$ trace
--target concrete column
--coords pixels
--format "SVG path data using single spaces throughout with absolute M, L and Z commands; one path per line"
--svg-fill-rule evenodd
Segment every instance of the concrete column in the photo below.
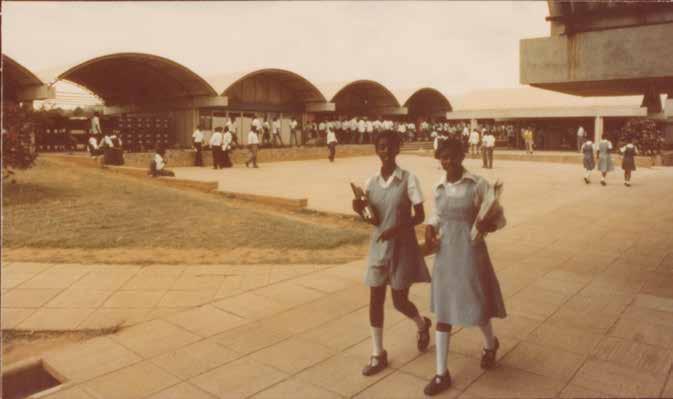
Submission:
M 604 121 L 602 116 L 597 116 L 595 117 L 594 126 L 594 143 L 598 143 L 601 139 L 603 135 L 603 133 Z
M 470 120 L 470 129 L 473 130 L 474 130 L 478 128 L 478 123 L 477 119 L 474 119 L 474 118 Z

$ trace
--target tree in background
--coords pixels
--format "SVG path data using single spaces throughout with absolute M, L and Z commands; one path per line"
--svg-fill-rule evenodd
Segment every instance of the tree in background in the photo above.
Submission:
M 2 144 L 2 165 L 3 171 L 2 176 L 3 180 L 14 175 L 14 170 L 20 170 L 29 168 L 33 165 L 37 155 L 35 143 L 35 123 L 33 115 L 34 113 L 31 107 L 14 104 L 3 104 L 3 111 Z
M 620 131 L 616 141 L 618 145 L 631 139 L 642 155 L 655 155 L 661 153 L 664 140 L 664 133 L 662 129 L 661 123 L 653 119 L 643 118 L 634 118 L 627 121 Z

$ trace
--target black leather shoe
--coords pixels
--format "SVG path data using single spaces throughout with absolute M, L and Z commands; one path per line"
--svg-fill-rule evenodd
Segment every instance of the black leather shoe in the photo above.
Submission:
M 426 386 L 424 389 L 424 393 L 429 396 L 432 396 L 440 393 L 444 391 L 450 387 L 452 382 L 450 374 L 448 370 L 443 376 L 435 375 L 432 379 Z
M 481 369 L 492 369 L 495 365 L 496 358 L 497 354 L 497 350 L 499 349 L 499 341 L 496 336 L 494 339 L 494 349 L 489 349 L 483 348 L 483 354 L 481 360 Z
M 419 351 L 424 352 L 427 348 L 429 344 L 430 340 L 430 329 L 432 325 L 431 320 L 426 317 L 424 317 L 425 322 L 425 326 L 423 330 L 419 330 L 417 334 L 417 347 Z
M 371 356 L 369 364 L 363 368 L 362 373 L 365 376 L 371 376 L 377 374 L 388 366 L 387 356 L 387 352 L 383 351 L 380 355 L 376 356 Z

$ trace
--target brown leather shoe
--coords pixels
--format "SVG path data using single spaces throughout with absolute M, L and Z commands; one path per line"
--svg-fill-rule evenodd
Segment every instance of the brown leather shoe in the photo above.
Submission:
M 365 376 L 371 376 L 377 374 L 388 366 L 387 356 L 387 352 L 385 350 L 377 356 L 371 356 L 369 364 L 363 368 L 362 373 Z
M 419 351 L 424 352 L 427 348 L 429 344 L 430 340 L 430 336 L 429 332 L 432 325 L 431 320 L 426 317 L 424 317 L 425 322 L 425 326 L 423 330 L 419 330 L 417 334 L 417 347 Z
M 432 379 L 426 386 L 424 389 L 424 393 L 429 396 L 432 396 L 440 393 L 444 391 L 450 387 L 452 383 L 450 374 L 448 369 L 445 374 L 441 376 L 435 375 Z
M 492 369 L 495 365 L 496 358 L 497 354 L 497 350 L 499 349 L 499 341 L 496 336 L 494 339 L 494 345 L 493 349 L 489 349 L 483 348 L 483 354 L 481 360 L 481 369 Z

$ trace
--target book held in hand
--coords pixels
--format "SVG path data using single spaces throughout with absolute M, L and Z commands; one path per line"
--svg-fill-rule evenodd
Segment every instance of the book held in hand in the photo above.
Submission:
M 368 202 L 364 190 L 360 187 L 351 182 L 350 185 L 354 195 L 355 199 L 362 201 L 365 205 L 361 214 L 362 219 L 367 222 L 378 226 L 378 218 L 375 210 Z
M 495 223 L 495 219 L 498 215 L 498 212 L 500 208 L 499 200 L 503 190 L 503 184 L 499 179 L 493 184 L 489 184 L 489 187 L 482 201 L 481 206 L 471 230 L 471 239 L 473 242 L 484 237 L 484 234 L 479 232 L 476 226 L 478 221 L 484 221 L 487 223 Z

